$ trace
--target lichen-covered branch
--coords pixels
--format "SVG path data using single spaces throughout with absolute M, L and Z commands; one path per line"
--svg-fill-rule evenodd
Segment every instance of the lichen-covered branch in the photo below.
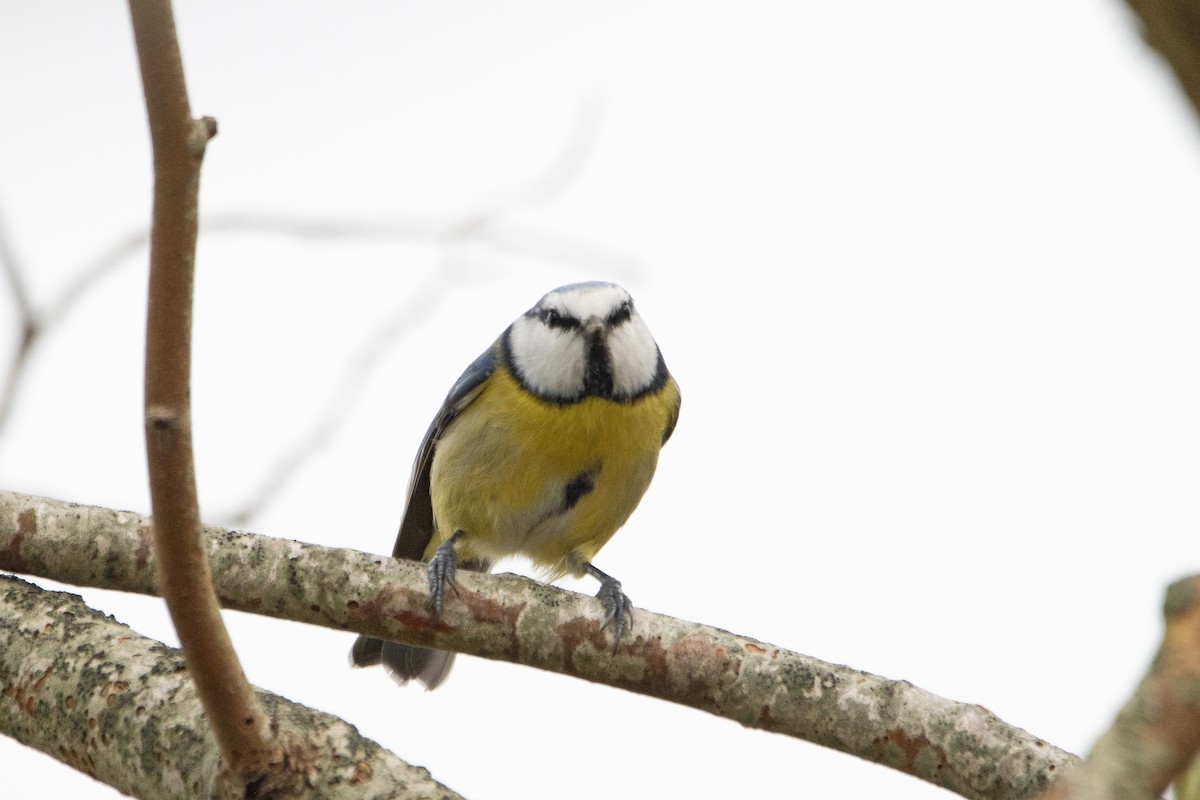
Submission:
M 631 633 L 615 654 L 602 627 L 602 613 L 594 599 L 511 575 L 459 574 L 459 592 L 438 621 L 427 613 L 427 581 L 422 564 L 210 527 L 206 531 L 217 589 L 226 607 L 534 666 L 697 708 L 753 727 L 797 737 L 901 770 L 970 798 L 997 800 L 1030 797 L 1046 787 L 1074 758 L 978 706 L 943 699 L 910 684 L 835 665 L 710 627 L 638 609 Z M 82 585 L 153 594 L 155 567 L 146 518 L 135 514 L 0 491 L 0 568 Z
M 1157 798 L 1189 764 L 1200 749 L 1200 576 L 1179 580 L 1168 589 L 1164 606 L 1165 632 L 1160 648 L 1147 673 L 1108 731 L 1103 734 L 1081 767 L 1045 795 L 1046 800 L 1113 800 L 1128 798 Z
M 1196 112 L 1200 115 L 1200 3 L 1195 0 L 1127 0 L 1129 6 L 1135 11 L 1142 21 L 1144 39 L 1162 55 L 1171 67 Z
M 87 606 L 75 595 L 47 591 L 14 577 L 0 576 L 0 730 L 129 795 L 150 799 L 208 798 L 218 774 L 219 751 L 178 651 L 138 633 Z M 288 754 L 304 761 L 289 773 L 297 783 L 280 796 L 348 800 L 364 798 L 454 798 L 458 796 L 433 780 L 425 769 L 408 765 L 339 719 L 261 691 L 258 698 L 289 731 L 304 731 L 303 740 L 294 742 Z

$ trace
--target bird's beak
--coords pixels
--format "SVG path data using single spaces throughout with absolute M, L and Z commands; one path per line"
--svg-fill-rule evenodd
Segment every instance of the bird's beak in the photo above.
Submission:
M 585 335 L 590 339 L 598 338 L 604 329 L 605 325 L 604 319 L 598 316 L 594 315 L 589 317 L 582 322 L 582 329 Z

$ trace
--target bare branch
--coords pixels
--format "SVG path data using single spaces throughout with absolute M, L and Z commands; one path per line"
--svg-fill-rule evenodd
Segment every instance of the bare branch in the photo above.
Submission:
M 1045 795 L 1046 800 L 1088 799 L 1092 800 L 1157 798 L 1178 775 L 1187 768 L 1200 749 L 1200 576 L 1179 580 L 1167 590 L 1164 607 L 1165 627 L 1163 642 L 1149 670 L 1108 731 L 1103 734 L 1081 768 L 1058 783 Z
M 423 564 L 209 527 L 207 542 L 219 592 L 226 607 L 527 665 L 690 706 L 752 727 L 789 735 L 889 766 L 970 798 L 1005 800 L 1030 797 L 1045 788 L 1074 758 L 978 706 L 943 699 L 909 684 L 829 663 L 710 627 L 638 609 L 629 639 L 614 654 L 595 599 L 511 575 L 459 574 L 459 593 L 439 620 L 428 616 L 427 581 Z M 149 594 L 155 591 L 155 562 L 148 544 L 148 520 L 138 515 L 0 491 L 0 568 L 76 584 Z
M 151 235 L 145 383 L 145 430 L 156 558 L 160 566 L 161 586 L 193 681 L 222 751 L 229 774 L 230 796 L 245 797 L 248 787 L 262 785 L 273 765 L 282 766 L 283 759 L 266 714 L 244 675 L 223 623 L 201 538 L 192 444 L 190 399 L 192 303 L 200 166 L 207 143 L 217 132 L 214 119 L 192 119 L 170 0 L 129 0 L 130 11 L 148 113 L 154 159 L 154 197 Z
M 25 295 L 20 277 L 21 272 L 7 243 L 7 238 L 0 219 L 0 257 L 10 275 L 14 293 L 24 309 L 23 332 L 8 368 L 0 394 L 0 437 L 11 414 L 29 358 L 35 346 L 93 286 L 146 244 L 149 235 L 142 233 L 127 235 L 93 263 L 84 268 L 66 287 L 56 301 L 46 310 L 38 312 L 33 309 L 31 300 Z
M 271 235 L 322 241 L 345 239 L 386 242 L 428 242 L 445 241 L 462 225 L 462 217 L 447 218 L 394 217 L 377 219 L 308 217 L 248 211 L 208 213 L 200 223 L 203 236 L 247 234 Z M 627 276 L 637 270 L 636 261 L 628 255 L 595 242 L 582 242 L 577 239 L 534 228 L 514 229 L 475 230 L 472 241 L 506 252 L 513 252 Z M 140 252 L 148 243 L 148 233 L 141 231 L 124 235 L 93 260 L 84 265 L 43 315 L 46 328 L 57 324 L 87 292 Z
M 459 264 L 435 271 L 418 287 L 406 296 L 403 306 L 391 314 L 349 361 L 341 379 L 309 430 L 280 457 L 259 485 L 234 513 L 222 517 L 235 526 L 245 526 L 280 494 L 303 467 L 312 461 L 329 443 L 348 417 L 364 386 L 383 357 L 404 335 L 422 322 L 447 289 L 461 273 Z
M 3 271 L 18 312 L 17 324 L 20 329 L 17 346 L 9 363 L 3 386 L 0 390 L 0 430 L 9 414 L 15 398 L 15 388 L 23 371 L 33 345 L 42 329 L 26 285 L 23 271 L 11 243 L 4 216 L 0 212 L 0 267 Z
M 462 218 L 445 219 L 406 217 L 371 219 L 337 219 L 266 214 L 258 212 L 228 212 L 207 215 L 202 223 L 204 236 L 251 233 L 317 240 L 351 239 L 386 242 L 445 242 L 462 226 Z M 148 241 L 148 233 L 136 232 L 125 235 L 80 269 L 42 313 L 35 315 L 36 327 L 27 328 L 10 363 L 0 395 L 0 437 L 10 416 L 30 354 L 49 331 L 58 325 L 93 288 L 142 251 Z M 497 251 L 535 257 L 551 262 L 575 265 L 618 279 L 626 279 L 638 271 L 640 265 L 633 257 L 597 242 L 583 242 L 574 237 L 536 228 L 493 220 L 490 224 L 473 230 L 469 239 L 472 245 L 489 247 Z M 373 342 L 368 341 L 363 350 L 373 348 Z M 274 480 L 269 476 L 264 486 Z
M 141 253 L 149 241 L 149 231 L 139 231 L 126 234 L 112 244 L 92 261 L 81 267 L 75 277 L 67 283 L 59 295 L 48 307 L 43 315 L 43 324 L 45 328 L 51 328 L 61 322 L 80 300 L 90 291 L 123 264 L 131 263 L 133 257 Z
M 510 192 L 503 194 L 474 213 L 466 215 L 453 226 L 445 238 L 450 241 L 465 239 L 502 217 L 513 213 L 523 207 L 543 204 L 554 200 L 566 190 L 577 177 L 594 147 L 602 115 L 602 105 L 596 97 L 586 97 L 582 100 L 574 126 L 564 145 L 542 172 L 529 181 L 523 183 Z
M 566 190 L 578 174 L 592 148 L 599 124 L 600 106 L 595 99 L 585 99 L 572 132 L 562 149 L 539 175 L 515 191 L 449 225 L 438 237 L 447 249 L 441 267 L 430 276 L 369 336 L 350 361 L 331 395 L 308 431 L 277 460 L 264 479 L 236 511 L 222 517 L 238 528 L 247 525 L 282 492 L 295 476 L 325 448 L 350 415 L 349 411 L 361 395 L 361 390 L 385 355 L 410 331 L 424 321 L 444 293 L 458 281 L 466 266 L 456 256 L 458 249 L 478 238 L 485 229 L 523 206 L 549 202 Z
M 1194 0 L 1128 0 L 1128 4 L 1139 16 L 1143 24 L 1143 35 L 1147 43 L 1159 52 L 1172 68 L 1182 88 L 1193 106 L 1193 110 L 1200 114 L 1200 5 Z
M 24 279 L 24 275 L 12 245 L 5 221 L 4 215 L 0 212 L 0 266 L 3 270 L 23 324 L 28 325 L 35 317 L 33 306 Z
M 138 633 L 87 606 L 75 595 L 47 591 L 13 577 L 0 576 L 0 687 L 0 730 L 124 793 L 150 800 L 211 799 L 214 783 L 221 778 L 219 752 L 178 651 Z M 303 754 L 302 768 L 294 771 L 296 784 L 285 787 L 260 787 L 259 797 L 279 796 L 355 800 L 362 798 L 455 798 L 459 796 L 434 781 L 425 769 L 406 764 L 341 720 L 260 690 L 259 699 L 293 736 L 303 737 L 289 748 L 290 754 Z
M 17 394 L 17 389 L 35 343 L 42 329 L 35 324 L 25 324 L 18 345 L 9 363 L 4 380 L 3 386 L 0 390 L 0 432 L 3 431 L 4 424 L 10 416 Z
M 584 98 L 573 130 L 561 152 L 538 177 L 474 211 L 445 218 L 428 217 L 356 218 L 337 219 L 253 212 L 209 213 L 201 223 L 204 236 L 248 233 L 318 240 L 350 239 L 386 242 L 440 242 L 449 248 L 471 244 L 581 267 L 619 279 L 627 279 L 639 269 L 635 259 L 604 245 L 525 226 L 501 223 L 519 208 L 548 202 L 569 187 L 590 153 L 599 124 L 600 102 L 592 98 Z M 353 360 L 336 392 L 305 436 L 280 460 L 237 511 L 223 517 L 242 525 L 265 507 L 336 430 L 359 388 L 388 346 L 431 308 L 437 284 L 448 285 L 450 276 L 440 276 L 419 288 L 365 343 Z M 0 220 L 0 259 L 22 312 L 23 332 L 0 391 L 0 437 L 12 411 L 30 354 L 44 335 L 59 324 L 95 286 L 126 264 L 148 244 L 149 232 L 137 231 L 123 236 L 82 267 L 40 314 L 32 306 Z M 413 317 L 397 323 L 397 317 Z M 453 271 L 462 265 L 448 264 Z

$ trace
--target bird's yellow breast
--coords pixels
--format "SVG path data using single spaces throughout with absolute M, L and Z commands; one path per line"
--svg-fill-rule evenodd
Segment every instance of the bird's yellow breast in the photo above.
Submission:
M 466 533 L 458 547 L 462 558 L 491 560 L 523 554 L 555 576 L 578 569 L 582 561 L 588 561 L 627 520 L 651 482 L 665 430 L 678 407 L 678 389 L 672 378 L 657 392 L 627 403 L 592 397 L 570 405 L 547 403 L 526 392 L 504 368 L 498 368 L 475 398 L 447 428 L 436 445 L 431 468 L 431 497 L 437 529 L 424 556 L 429 559 L 439 544 L 459 529 Z

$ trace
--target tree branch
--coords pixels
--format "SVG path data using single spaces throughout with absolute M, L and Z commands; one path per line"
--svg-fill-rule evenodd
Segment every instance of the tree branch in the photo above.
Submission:
M 242 785 L 232 796 L 245 796 L 247 786 L 261 784 L 271 765 L 282 761 L 269 720 L 244 675 L 224 625 L 201 542 L 193 456 L 190 408 L 191 320 L 200 166 L 207 143 L 217 131 L 214 119 L 192 119 L 170 0 L 130 0 L 129 5 L 149 120 L 154 159 L 154 197 L 151 235 L 145 383 L 145 429 L 155 546 L 160 572 L 160 585 L 182 645 L 184 657 L 225 759 L 231 786 Z
M 427 578 L 422 564 L 210 527 L 205 530 L 218 591 L 226 607 L 537 667 L 686 705 L 757 728 L 792 736 L 887 765 L 967 797 L 994 800 L 1030 797 L 1045 788 L 1074 758 L 976 705 L 948 701 L 909 684 L 825 662 L 717 629 L 638 609 L 628 641 L 614 654 L 595 599 L 514 576 L 459 573 L 459 593 L 437 621 L 427 611 Z M 153 594 L 156 570 L 145 516 L 0 491 L 0 567 L 75 584 Z
M 4 216 L 0 208 L 0 268 L 3 272 L 19 316 L 16 321 L 20 331 L 16 348 L 8 367 L 7 376 L 0 388 L 0 430 L 15 400 L 17 383 L 26 364 L 33 345 L 42 328 L 25 281 L 23 270 L 10 240 Z
M 221 519 L 236 527 L 246 526 L 328 445 L 341 425 L 351 416 L 349 412 L 378 363 L 408 332 L 421 323 L 448 288 L 459 281 L 463 265 L 458 259 L 446 258 L 444 263 L 409 295 L 385 320 L 347 362 L 344 372 L 313 424 L 276 462 L 262 481 L 236 510 Z M 599 104 L 593 100 L 583 103 L 573 131 L 556 157 L 528 182 L 482 209 L 478 209 L 451 224 L 438 240 L 447 250 L 476 240 L 481 232 L 523 207 L 553 200 L 571 184 L 585 162 L 593 144 L 599 120 Z
M 146 799 L 211 798 L 211 788 L 219 773 L 220 753 L 178 651 L 138 633 L 87 606 L 75 595 L 47 591 L 13 577 L 0 577 L 0 729 L 29 745 L 127 794 Z M 301 759 L 289 797 L 359 800 L 363 798 L 457 798 L 456 794 L 434 781 L 425 769 L 408 765 L 339 719 L 261 691 L 258 699 L 292 730 L 305 731 L 304 742 L 289 749 L 289 756 Z
M 272 235 L 322 241 L 349 239 L 384 242 L 446 242 L 461 226 L 461 218 L 429 219 L 401 217 L 377 220 L 313 218 L 245 212 L 208 214 L 203 223 L 205 236 L 247 234 Z M 122 236 L 88 264 L 82 266 L 54 300 L 22 321 L 22 333 L 0 390 L 0 440 L 6 429 L 33 349 L 70 314 L 76 304 L 147 245 L 148 233 L 132 232 Z M 586 242 L 548 230 L 495 223 L 472 231 L 470 242 L 498 251 L 518 254 L 557 263 L 574 264 L 617 277 L 634 275 L 640 267 L 636 258 L 596 242 Z M 230 518 L 240 519 L 258 510 L 239 511 Z M 268 485 L 275 479 L 269 476 L 264 483 Z M 18 293 L 15 302 L 21 304 Z
M 19 263 L 8 233 L 4 215 L 0 212 L 0 269 L 4 274 L 10 290 L 13 301 L 17 307 L 22 325 L 28 325 L 35 316 L 33 305 L 24 277 L 24 272 Z
M 385 242 L 433 242 L 445 245 L 470 243 L 550 261 L 576 264 L 618 277 L 635 274 L 638 266 L 634 258 L 594 242 L 588 243 L 534 229 L 515 229 L 501 224 L 511 211 L 549 201 L 566 189 L 580 169 L 592 145 L 599 120 L 599 103 L 585 98 L 574 129 L 562 151 L 544 171 L 518 190 L 511 191 L 483 208 L 439 218 L 399 217 L 384 219 L 333 219 L 247 212 L 207 214 L 203 222 L 205 236 L 246 233 L 286 236 L 309 240 L 355 239 Z M 0 213 L 0 260 L 21 316 L 22 333 L 0 390 L 0 439 L 10 418 L 33 347 L 66 317 L 77 302 L 148 244 L 149 232 L 128 232 L 78 271 L 53 301 L 36 310 L 24 285 L 23 273 L 8 241 L 3 217 Z M 222 516 L 233 524 L 244 525 L 284 487 L 299 468 L 322 448 L 344 416 L 351 394 L 368 374 L 376 356 L 431 306 L 431 290 L 447 285 L 449 269 L 440 269 L 395 313 L 388 315 L 376 334 L 359 351 L 337 390 L 318 419 L 237 510 Z
M 1188 97 L 1195 111 L 1200 115 L 1200 5 L 1194 0 L 1127 0 L 1129 6 L 1137 13 L 1143 24 L 1143 39 L 1161 54 L 1172 68 L 1182 88 Z
M 1164 608 L 1165 630 L 1162 644 L 1147 673 L 1108 731 L 1103 734 L 1081 768 L 1052 788 L 1045 796 L 1046 800 L 1142 798 L 1157 798 L 1190 763 L 1200 749 L 1200 576 L 1179 580 L 1168 588 Z

